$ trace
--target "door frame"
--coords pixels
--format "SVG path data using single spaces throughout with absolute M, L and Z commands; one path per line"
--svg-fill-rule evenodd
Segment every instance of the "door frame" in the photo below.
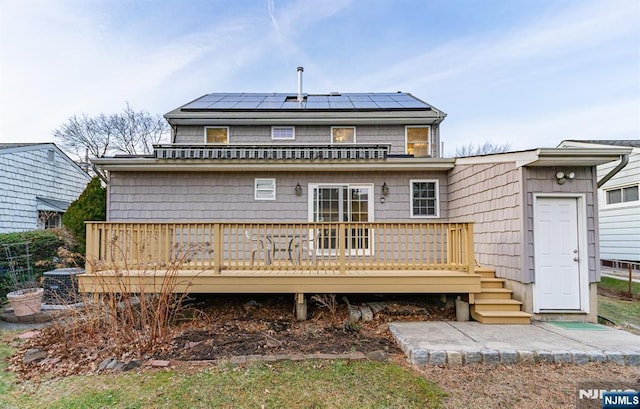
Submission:
M 534 271 L 533 294 L 533 311 L 536 313 L 579 312 L 584 313 L 589 313 L 589 265 L 588 236 L 586 194 L 562 193 L 533 193 L 533 212 L 532 217 L 533 221 Z M 538 200 L 542 198 L 570 199 L 576 200 L 577 218 L 577 227 L 579 259 L 578 265 L 579 271 L 579 288 L 580 310 L 557 310 L 540 308 L 540 298 L 536 286 L 536 280 L 538 272 L 535 243 L 538 205 Z

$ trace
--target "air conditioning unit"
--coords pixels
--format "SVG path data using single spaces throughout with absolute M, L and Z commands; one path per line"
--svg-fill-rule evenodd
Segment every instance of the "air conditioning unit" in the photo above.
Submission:
M 52 305 L 65 305 L 74 304 L 80 302 L 78 287 L 77 275 L 86 272 L 81 268 L 61 268 L 43 273 L 44 303 Z

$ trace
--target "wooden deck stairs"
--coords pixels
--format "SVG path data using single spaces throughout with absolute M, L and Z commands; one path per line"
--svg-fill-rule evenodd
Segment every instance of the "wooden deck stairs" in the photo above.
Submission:
M 506 280 L 499 278 L 495 278 L 495 269 L 480 267 L 476 267 L 475 273 L 481 275 L 481 292 L 475 295 L 475 303 L 470 306 L 470 312 L 473 319 L 484 324 L 530 324 L 531 314 L 521 311 L 522 302 L 512 298 L 512 291 L 503 287 Z

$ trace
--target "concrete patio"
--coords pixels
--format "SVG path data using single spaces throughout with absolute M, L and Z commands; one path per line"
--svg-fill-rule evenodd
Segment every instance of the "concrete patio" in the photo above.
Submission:
M 585 364 L 589 362 L 614 362 L 622 365 L 640 366 L 640 336 L 597 324 L 554 322 L 537 322 L 530 325 L 485 325 L 475 322 L 412 322 L 408 323 L 390 323 L 389 328 L 399 346 L 413 365 L 447 365 L 479 363 L 493 364 L 497 363 L 512 364 L 523 362 L 535 363 L 539 362 Z

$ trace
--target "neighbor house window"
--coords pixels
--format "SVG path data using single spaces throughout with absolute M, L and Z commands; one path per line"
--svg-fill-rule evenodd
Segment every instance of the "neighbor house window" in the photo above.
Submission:
M 49 229 L 58 228 L 62 227 L 62 216 L 63 214 L 59 212 L 39 210 L 37 215 L 38 221 L 37 221 L 39 229 Z
M 271 136 L 272 140 L 295 140 L 295 127 L 271 127 Z
M 228 144 L 229 140 L 228 136 L 229 136 L 229 127 L 205 127 L 205 143 L 210 144 Z
M 355 127 L 331 127 L 332 139 L 332 143 L 337 144 L 351 144 L 356 142 L 356 134 Z
M 255 200 L 276 200 L 276 183 L 275 179 L 271 178 L 255 178 Z
M 414 156 L 415 157 L 425 157 L 430 155 L 430 148 L 429 144 L 431 127 L 427 126 L 408 126 L 406 129 L 406 153 Z
M 438 207 L 438 181 L 432 180 L 410 180 L 411 213 L 411 217 L 438 217 L 439 210 Z
M 632 186 L 628 186 L 612 189 L 606 190 L 606 204 L 609 205 L 620 204 L 639 201 L 639 185 L 634 185 Z

